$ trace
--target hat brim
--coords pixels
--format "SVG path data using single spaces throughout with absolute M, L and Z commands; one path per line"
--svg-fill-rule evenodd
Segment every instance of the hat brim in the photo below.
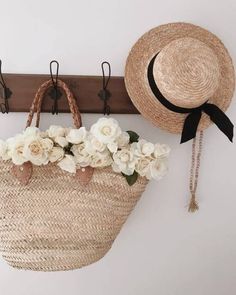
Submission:
M 141 114 L 155 125 L 164 130 L 174 133 L 182 133 L 183 125 L 187 114 L 180 114 L 169 110 L 161 104 L 151 91 L 147 77 L 147 69 L 151 59 L 156 54 L 169 43 L 179 38 L 188 37 L 195 38 L 203 42 L 212 49 L 217 56 L 220 68 L 220 73 L 219 86 L 214 94 L 208 101 L 218 106 L 221 110 L 226 111 L 230 104 L 233 96 L 235 85 L 235 74 L 232 60 L 226 48 L 219 38 L 210 32 L 198 26 L 192 24 L 180 23 L 171 23 L 159 26 L 144 34 L 133 46 L 127 59 L 125 70 L 125 83 L 127 91 L 132 101 Z M 206 114 L 202 114 L 201 120 L 198 126 L 198 130 L 204 130 L 212 123 L 210 119 Z

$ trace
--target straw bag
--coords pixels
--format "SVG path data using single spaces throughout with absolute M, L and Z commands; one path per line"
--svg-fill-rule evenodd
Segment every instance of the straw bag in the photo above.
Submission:
M 84 174 L 80 171 L 76 175 L 65 172 L 53 163 L 43 166 L 34 166 L 28 169 L 26 164 L 22 169 L 14 165 L 11 161 L 1 161 L 0 178 L 0 188 L 1 192 L 0 203 L 0 250 L 4 259 L 13 267 L 38 271 L 54 271 L 76 269 L 92 263 L 103 257 L 111 247 L 113 242 L 144 190 L 148 180 L 141 176 L 133 186 L 129 186 L 123 176 L 112 171 L 111 167 L 102 169 L 87 169 Z M 45 92 L 53 85 L 50 80 L 41 86 L 36 94 L 28 117 L 27 126 L 31 125 L 34 114 L 36 114 L 36 127 L 39 123 L 41 106 Z M 81 118 L 74 97 L 64 82 L 58 80 L 58 86 L 63 89 L 67 97 L 76 129 L 81 126 Z

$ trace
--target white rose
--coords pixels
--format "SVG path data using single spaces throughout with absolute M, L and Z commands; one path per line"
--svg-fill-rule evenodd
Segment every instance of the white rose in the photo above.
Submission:
M 109 166 L 111 165 L 113 161 L 109 153 L 110 152 L 97 152 L 92 156 L 90 166 L 95 168 L 96 167 L 100 167 L 100 168 Z
M 56 143 L 62 147 L 64 148 L 65 147 L 68 145 L 68 142 L 65 137 L 59 136 L 58 136 L 54 139 L 55 143 Z
M 149 168 L 146 175 L 147 179 L 153 179 L 151 178 L 158 180 L 162 179 L 167 173 L 168 172 L 168 168 L 167 161 L 162 159 L 155 159 L 150 163 Z
M 65 134 L 65 129 L 63 127 L 55 125 L 51 125 L 47 131 L 49 137 L 54 138 L 59 137 L 57 136 L 62 136 L 62 138 Z
M 90 165 L 91 159 L 91 155 L 87 150 L 85 147 L 86 146 L 84 142 L 77 145 L 73 145 L 71 149 L 71 151 L 75 157 L 76 161 L 78 167 L 85 167 Z
M 66 127 L 68 128 L 64 128 L 65 132 L 65 136 L 67 136 L 69 133 L 71 129 L 74 129 L 71 127 Z
M 98 150 L 96 149 L 100 147 L 102 150 L 102 148 L 99 143 L 95 143 L 98 145 L 96 146 L 92 145 L 91 141 L 89 140 L 85 140 L 84 142 L 80 143 L 78 149 L 79 147 L 80 155 L 82 151 L 83 155 L 86 154 L 92 155 L 96 153 Z M 75 146 L 77 146 L 76 144 Z
M 82 127 L 78 129 L 71 129 L 66 137 L 66 140 L 71 143 L 74 144 L 78 144 L 84 141 L 87 135 L 87 131 L 86 131 L 85 127 Z
M 112 165 L 113 170 L 116 172 L 121 172 L 127 175 L 132 175 L 134 172 L 135 167 L 135 163 L 136 159 L 134 155 L 130 150 L 126 149 L 121 149 L 123 150 L 118 150 L 117 152 L 113 154 L 113 158 L 114 162 Z
M 114 142 L 110 142 L 112 143 L 108 143 L 107 146 L 108 150 L 112 153 L 116 152 L 118 149 L 118 144 Z
M 135 167 L 136 172 L 141 176 L 146 176 L 147 173 L 149 168 L 149 165 L 152 160 L 150 157 L 139 157 L 137 161 Z
M 30 127 L 32 126 L 28 127 L 23 131 L 23 136 L 25 137 L 32 136 L 36 136 L 40 134 L 40 132 L 39 128 L 35 127 Z
M 5 141 L 1 140 L 0 141 L 0 157 L 4 160 L 9 160 L 11 157 L 8 152 L 8 145 Z
M 106 145 L 98 140 L 96 137 L 92 136 L 90 136 L 88 140 L 87 142 L 86 140 L 86 149 L 92 153 L 93 153 L 93 151 L 103 152 L 106 148 Z
M 74 157 L 71 155 L 65 155 L 65 157 L 57 164 L 61 169 L 71 173 L 76 173 L 76 162 L 75 157 Z
M 41 131 L 39 134 L 40 137 L 43 138 L 48 138 L 48 134 L 47 131 Z
M 82 156 L 80 155 L 84 155 L 86 153 L 85 148 L 85 144 L 84 142 L 76 145 L 74 145 L 71 147 L 71 151 L 76 158 Z
M 16 140 L 16 137 L 10 137 L 12 138 L 8 138 L 6 141 L 7 147 L 8 145 L 8 149 L 7 153 L 10 158 L 12 158 L 12 156 Z
M 47 138 L 42 138 L 41 140 L 44 150 L 47 152 L 51 151 L 53 147 L 53 141 L 51 139 Z
M 135 142 L 131 144 L 131 148 L 134 153 L 139 156 L 150 156 L 154 151 L 154 144 L 150 143 L 152 142 L 147 142 L 146 140 L 142 139 L 137 142 Z
M 164 144 L 156 144 L 154 150 L 154 157 L 157 158 L 165 158 L 169 156 L 170 152 L 170 147 L 168 145 Z
M 7 140 L 9 149 L 9 154 L 10 154 L 12 158 L 12 162 L 16 165 L 21 165 L 25 162 L 27 161 L 27 160 L 23 154 L 24 144 L 25 144 L 24 141 L 25 141 L 22 135 L 18 135 L 13 138 L 11 138 Z
M 63 158 L 65 153 L 64 152 L 63 148 L 59 147 L 53 147 L 49 154 L 49 161 L 53 163 L 54 162 L 59 161 Z
M 118 148 L 122 148 L 127 147 L 128 143 L 129 145 L 130 138 L 129 134 L 126 132 L 122 132 L 120 136 L 117 139 Z
M 121 132 L 121 130 L 116 120 L 112 118 L 101 118 L 93 125 L 92 126 L 90 130 L 91 134 L 96 137 L 99 141 L 105 144 L 107 144 L 113 142 L 120 136 Z
M 87 155 L 82 156 L 78 158 L 76 158 L 76 163 L 78 168 L 82 167 L 86 167 L 91 165 L 91 161 L 92 161 L 91 155 L 87 154 Z
M 45 139 L 43 139 L 39 137 L 31 137 L 33 138 L 28 138 L 25 142 L 23 150 L 23 155 L 27 160 L 31 162 L 35 165 L 40 165 L 44 164 L 44 165 L 48 163 L 48 154 L 45 148 Z

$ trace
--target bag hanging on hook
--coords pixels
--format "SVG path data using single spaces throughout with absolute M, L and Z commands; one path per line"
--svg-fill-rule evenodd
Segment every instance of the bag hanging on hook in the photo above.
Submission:
M 104 103 L 103 110 L 103 114 L 106 115 L 110 115 L 111 111 L 109 104 L 108 106 L 108 101 L 111 96 L 111 94 L 109 90 L 107 88 L 109 82 L 111 77 L 111 67 L 109 62 L 105 61 L 101 63 L 102 73 L 103 79 L 102 88 L 98 94 L 98 95 L 100 98 Z M 108 75 L 106 78 L 105 71 L 105 65 L 109 66 L 108 67 Z
M 9 113 L 9 105 L 8 100 L 11 96 L 12 95 L 12 91 L 7 87 L 2 74 L 2 62 L 0 59 L 0 78 L 1 78 L 0 82 L 1 88 L 1 92 L 0 96 L 4 101 L 4 102 L 0 104 L 0 108 L 2 113 Z
M 114 172 L 111 166 L 102 168 L 89 166 L 76 168 L 76 172 L 72 173 L 61 169 L 56 162 L 50 162 L 45 165 L 34 165 L 29 161 L 19 165 L 13 164 L 10 160 L 5 161 L 1 159 L 0 186 L 2 193 L 0 197 L 0 225 L 3 230 L 0 231 L 0 252 L 8 263 L 15 268 L 28 269 L 38 271 L 55 271 L 79 268 L 92 263 L 103 257 L 111 247 L 115 239 L 148 183 L 148 178 L 140 176 L 132 186 L 128 184 L 126 178 L 120 173 Z M 26 126 L 30 127 L 35 116 L 35 127 L 39 126 L 42 102 L 47 90 L 52 86 L 52 81 L 50 80 L 42 84 L 36 94 L 29 113 Z M 81 116 L 73 94 L 65 83 L 58 79 L 58 87 L 63 90 L 67 99 L 73 119 L 75 132 L 82 126 Z M 71 159 L 72 155 L 67 154 L 65 159 Z M 17 212 L 12 223 L 13 212 Z

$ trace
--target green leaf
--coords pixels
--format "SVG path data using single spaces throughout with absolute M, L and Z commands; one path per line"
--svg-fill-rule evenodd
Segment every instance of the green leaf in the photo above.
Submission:
M 138 174 L 135 170 L 134 173 L 131 175 L 126 175 L 122 173 L 122 174 L 126 179 L 127 183 L 131 186 L 136 182 L 138 177 Z
M 128 135 L 129 133 L 130 139 L 130 143 L 137 142 L 138 142 L 139 138 L 139 136 L 136 132 L 132 131 L 127 131 Z

